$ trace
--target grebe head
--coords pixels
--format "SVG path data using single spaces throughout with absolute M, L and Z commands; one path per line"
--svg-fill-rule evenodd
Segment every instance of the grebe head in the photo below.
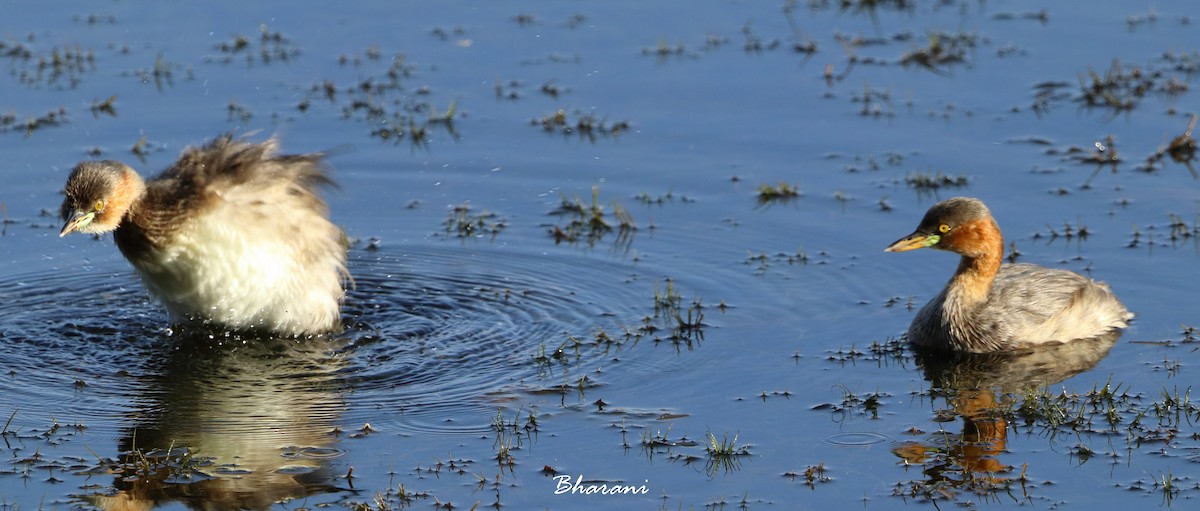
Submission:
M 75 231 L 92 234 L 99 234 L 116 229 L 129 209 L 145 193 L 145 185 L 135 171 L 123 163 L 108 160 L 83 162 L 76 166 L 69 177 L 65 187 L 65 197 L 59 213 L 64 222 L 60 237 Z
M 923 248 L 932 248 L 951 251 L 966 256 L 979 256 L 994 250 L 997 240 L 1002 250 L 1003 245 L 999 230 L 988 208 L 978 199 L 963 197 L 956 197 L 937 203 L 929 209 L 914 232 L 898 240 L 886 248 L 886 252 L 899 252 Z

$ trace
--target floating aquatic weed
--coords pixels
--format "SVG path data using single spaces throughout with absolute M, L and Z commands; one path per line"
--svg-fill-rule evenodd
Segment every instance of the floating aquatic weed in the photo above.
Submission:
M 139 68 L 133 71 L 133 75 L 142 83 L 154 83 L 157 90 L 161 92 L 166 88 L 174 85 L 174 78 L 175 72 L 185 68 L 180 64 L 167 60 L 162 53 L 158 53 L 151 68 Z M 190 69 L 187 73 L 187 79 L 193 79 L 194 77 Z
M 512 101 L 520 99 L 521 95 L 519 90 L 523 84 L 516 80 L 511 80 L 507 82 L 499 80 L 498 79 L 494 87 L 497 99 L 504 99 Z M 556 99 L 561 95 L 569 91 L 569 89 L 555 83 L 551 80 L 544 83 L 539 89 L 542 94 Z
M 1164 225 L 1147 225 L 1144 240 L 1142 231 L 1135 223 L 1132 233 L 1131 238 L 1125 247 L 1136 248 L 1144 242 L 1149 249 L 1155 247 L 1172 248 L 1180 248 L 1186 242 L 1193 242 L 1200 239 L 1200 214 L 1199 212 L 1191 225 L 1180 216 L 1174 213 L 1168 213 L 1168 222 Z M 1156 232 L 1160 234 L 1159 240 L 1163 240 L 1156 243 L 1155 236 Z
M 930 170 L 923 172 L 911 172 L 905 175 L 904 181 L 907 186 L 917 192 L 918 197 L 925 198 L 932 197 L 936 199 L 940 190 L 944 188 L 949 189 L 957 189 L 966 187 L 970 180 L 967 175 L 950 175 L 943 172 Z
M 1102 75 L 1089 67 L 1086 74 L 1079 75 L 1080 96 L 1077 100 L 1087 108 L 1100 108 L 1109 110 L 1112 117 L 1133 111 L 1148 94 L 1157 93 L 1170 97 L 1176 96 L 1187 91 L 1186 81 L 1181 81 L 1169 76 L 1163 70 L 1151 68 L 1144 69 L 1139 66 L 1123 66 L 1115 58 L 1108 70 Z
M 568 198 L 563 194 L 559 207 L 549 213 L 552 215 L 569 217 L 569 221 L 565 225 L 553 227 L 550 232 L 556 244 L 564 242 L 575 243 L 582 240 L 591 246 L 608 234 L 614 231 L 604 207 L 599 202 L 599 187 L 593 187 L 591 205 L 585 204 L 579 197 Z M 614 242 L 614 248 L 627 251 L 637 228 L 631 214 L 615 199 L 612 203 L 612 216 L 617 220 L 617 236 Z
M 556 363 L 560 365 L 567 366 L 573 362 L 577 362 L 579 358 L 578 346 L 580 345 L 577 338 L 569 337 L 568 340 L 561 344 L 556 348 L 548 352 L 546 343 L 543 340 L 535 350 L 532 359 L 537 368 L 537 375 L 539 379 L 544 379 L 553 375 L 553 371 Z M 568 343 L 573 343 L 576 347 L 575 357 L 567 357 L 565 349 Z
M 605 118 L 601 118 L 592 113 L 585 113 L 577 110 L 573 113 L 575 117 L 573 121 L 565 110 L 559 109 L 553 113 L 531 121 L 532 125 L 540 125 L 546 133 L 560 133 L 564 135 L 574 134 L 591 142 L 595 142 L 598 136 L 615 137 L 627 132 L 632 127 L 628 121 L 609 122 Z
M 782 10 L 795 39 L 792 46 L 794 52 L 806 55 L 806 60 L 818 51 L 818 46 L 816 42 L 804 35 L 795 19 L 792 12 L 795 8 L 797 3 L 796 0 L 787 0 Z
M 96 99 L 94 99 L 91 106 L 91 110 L 95 118 L 99 118 L 101 114 L 107 115 L 116 118 L 117 114 L 115 107 L 117 96 L 113 95 L 103 101 Z
M 48 111 L 46 114 L 36 117 L 32 117 L 21 120 L 17 115 L 12 113 L 0 114 L 0 133 L 4 133 L 17 130 L 24 130 L 25 136 L 31 136 L 34 132 L 46 127 L 53 127 L 62 125 L 68 121 L 66 108 L 61 107 L 57 109 Z
M 893 496 L 926 499 L 935 502 L 939 500 L 957 501 L 969 496 L 991 500 L 1006 495 L 1019 500 L 1012 490 L 1019 485 L 1025 500 L 1030 501 L 1026 486 L 1026 465 L 1017 477 L 1012 477 L 1012 467 L 1003 463 L 999 457 L 1005 452 L 1007 440 L 1007 420 L 1001 416 L 1001 411 L 1011 409 L 1011 403 L 997 397 L 991 390 L 969 390 L 951 386 L 939 390 L 937 399 L 944 399 L 948 406 L 938 409 L 933 420 L 939 423 L 949 423 L 959 418 L 963 420 L 962 435 L 950 434 L 943 430 L 930 435 L 928 440 L 907 441 L 893 448 L 892 453 L 901 460 L 906 472 L 911 465 L 921 466 L 920 478 L 897 482 L 893 488 Z M 924 435 L 922 431 L 914 431 L 915 435 Z
M 785 204 L 799 198 L 801 194 L 797 186 L 786 182 L 780 181 L 777 185 L 763 184 L 758 187 L 756 196 L 758 207 L 776 204 Z
M 1040 388 L 1032 387 L 1027 388 L 1018 405 L 1011 413 L 1013 418 L 1019 421 L 1029 428 L 1039 427 L 1052 435 L 1062 431 L 1074 431 L 1086 429 L 1090 424 L 1090 418 L 1078 400 L 1065 392 L 1057 394 L 1051 393 L 1047 387 Z
M 1189 78 L 1196 74 L 1200 73 L 1200 52 L 1194 51 L 1190 53 L 1174 53 L 1167 51 L 1160 58 L 1163 62 L 1167 63 L 1172 70 L 1183 73 L 1186 78 Z
M 401 482 L 397 487 L 380 492 L 375 492 L 370 501 L 347 500 L 345 504 L 347 508 L 356 511 L 391 511 L 395 509 L 405 509 L 413 507 L 417 500 L 427 500 L 433 497 L 430 491 L 412 491 Z
M 921 478 L 901 481 L 894 488 L 894 495 L 906 498 L 959 501 L 971 496 L 993 499 L 1007 495 L 1020 500 L 1029 498 L 1025 465 L 1020 477 L 1012 478 L 1013 467 L 1004 463 L 1009 431 L 1027 438 L 1041 437 L 1054 441 L 1060 434 L 1069 438 L 1071 447 L 1064 453 L 1079 464 L 1097 456 L 1117 457 L 1114 439 L 1124 437 L 1129 451 L 1145 447 L 1169 456 L 1168 449 L 1191 449 L 1175 439 L 1199 439 L 1200 407 L 1190 402 L 1190 389 L 1179 387 L 1163 388 L 1158 399 L 1151 403 L 1146 394 L 1113 379 L 1095 383 L 1086 393 L 1052 389 L 1050 385 L 1032 384 L 1033 380 L 1061 381 L 1091 367 L 1115 340 L 1094 344 L 1095 349 L 1079 349 L 1077 345 L 1046 352 L 999 358 L 995 357 L 959 356 L 951 361 L 942 356 L 924 356 L 920 361 L 931 383 L 928 395 L 934 410 L 930 419 L 939 429 L 926 439 L 906 442 L 892 451 L 906 466 L 921 465 Z M 946 423 L 962 421 L 961 433 L 946 433 Z
M 934 190 L 945 187 L 950 188 L 960 188 L 966 186 L 970 179 L 964 175 L 952 176 L 939 171 L 935 172 L 930 170 L 923 173 L 910 173 L 905 176 L 905 182 L 909 187 L 920 190 Z
M 640 52 L 644 55 L 652 55 L 656 57 L 660 63 L 671 57 L 677 57 L 681 58 L 688 54 L 685 45 L 681 42 L 673 45 L 664 40 L 659 39 L 653 47 L 643 47 Z
M 643 340 L 650 340 L 655 343 L 669 342 L 678 350 L 695 348 L 704 339 L 704 331 L 708 326 L 704 321 L 704 306 L 700 298 L 694 298 L 686 307 L 682 295 L 676 288 L 674 282 L 667 279 L 665 290 L 656 280 L 653 301 L 653 311 L 633 324 L 623 323 L 619 325 L 621 330 L 612 333 L 600 326 L 595 327 L 590 336 L 567 335 L 566 340 L 555 346 L 543 341 L 535 349 L 531 359 L 537 368 L 539 379 L 553 377 L 556 369 L 561 371 L 562 383 L 550 387 L 535 389 L 536 393 L 557 393 L 564 396 L 573 390 L 582 396 L 584 391 L 600 385 L 586 374 L 572 381 L 569 375 L 584 359 L 584 354 L 607 355 L 634 347 Z
M 266 65 L 277 61 L 282 62 L 288 62 L 299 56 L 301 50 L 279 31 L 272 32 L 266 24 L 260 24 L 259 29 L 259 36 L 257 40 L 257 47 L 253 45 L 249 36 L 235 35 L 231 41 L 217 44 L 215 48 L 221 56 L 217 58 L 208 59 L 226 64 L 232 63 L 234 59 L 243 56 L 248 67 L 258 64 Z
M 1058 81 L 1048 81 L 1035 84 L 1034 89 L 1034 100 L 1031 105 L 1031 109 L 1039 119 L 1049 112 L 1055 104 L 1071 99 L 1071 95 L 1067 90 L 1071 87 L 1070 83 Z
M 446 460 L 436 457 L 434 463 L 426 467 L 418 465 L 414 468 L 414 472 L 419 476 L 424 475 L 440 476 L 444 474 L 452 474 L 463 475 L 467 473 L 475 463 L 474 460 L 450 456 Z
M 652 432 L 648 429 L 644 429 L 639 442 L 643 453 L 652 461 L 656 455 L 666 456 L 668 460 L 675 462 L 681 462 L 686 465 L 698 460 L 697 456 L 682 451 L 699 446 L 698 442 L 688 439 L 685 435 L 675 439 L 670 436 L 672 427 L 669 425 L 665 432 L 660 429 Z
M 539 23 L 538 19 L 534 14 L 530 13 L 523 13 L 515 15 L 511 19 L 521 27 L 526 27 L 534 25 Z
M 1184 476 L 1175 476 L 1169 467 L 1165 472 L 1161 471 L 1156 475 L 1148 474 L 1144 477 L 1134 481 L 1127 486 L 1129 490 L 1142 492 L 1146 494 L 1160 494 L 1162 499 L 1162 506 L 1169 508 L 1173 507 L 1175 500 L 1183 496 L 1185 491 L 1189 494 L 1185 498 L 1193 498 L 1191 493 L 1200 489 L 1200 485 L 1194 484 L 1190 486 L 1183 484 L 1192 478 Z M 1117 487 L 1124 486 L 1118 483 Z
M 859 114 L 864 117 L 885 118 L 891 118 L 895 116 L 891 101 L 891 95 L 890 91 L 875 89 L 864 83 L 864 88 L 862 94 L 856 94 L 851 97 L 851 101 L 862 104 Z
M 204 472 L 215 468 L 214 458 L 201 456 L 191 449 L 172 445 L 165 449 L 156 449 L 146 450 L 135 445 L 115 459 L 103 458 L 93 452 L 96 459 L 95 464 L 76 472 L 90 474 L 110 474 L 124 481 L 146 488 L 167 484 L 177 484 L 203 481 L 212 478 Z M 96 494 L 83 497 L 84 499 L 98 505 L 106 501 L 107 495 Z M 235 471 L 236 467 L 223 467 Z
M 236 120 L 242 123 L 248 122 L 253 116 L 252 112 L 245 106 L 237 103 L 231 100 L 227 106 L 228 116 L 227 120 L 231 122 Z
M 946 74 L 942 69 L 961 64 L 968 64 L 967 53 L 974 49 L 977 43 L 977 35 L 968 33 L 956 33 L 933 32 L 928 34 L 928 46 L 909 51 L 902 56 L 900 60 L 901 65 L 906 66 L 915 65 L 938 74 Z
M 21 85 L 34 88 L 51 87 L 66 89 L 75 89 L 82 83 L 84 74 L 96 71 L 95 53 L 93 49 L 85 50 L 77 45 L 73 47 L 52 47 L 48 53 L 43 53 L 21 43 L 0 43 L 0 56 L 7 56 L 16 67 L 13 73 Z
M 902 338 L 888 337 L 882 341 L 872 340 L 865 349 L 860 349 L 853 345 L 832 350 L 827 352 L 826 360 L 844 365 L 848 363 L 853 364 L 860 362 L 872 362 L 882 367 L 898 364 L 903 367 L 912 361 L 913 357 L 909 350 L 907 340 Z M 897 298 L 896 303 L 901 300 Z M 852 392 L 849 396 L 853 396 Z
M 7 217 L 7 210 L 6 203 L 0 200 L 0 236 L 7 236 L 7 227 L 11 224 L 16 223 L 16 221 Z
M 718 440 L 716 436 L 711 432 L 706 432 L 706 442 L 704 446 L 707 453 L 712 457 L 730 457 L 746 455 L 750 454 L 748 446 L 738 444 L 739 435 L 735 434 L 731 440 L 727 432 L 723 434 L 722 438 Z
M 1022 429 L 1052 437 L 1060 433 L 1074 433 L 1088 451 L 1095 451 L 1085 444 L 1094 435 L 1124 433 L 1130 449 L 1161 442 L 1164 438 L 1195 437 L 1200 420 L 1200 405 L 1190 402 L 1190 388 L 1181 392 L 1178 388 L 1162 389 L 1159 399 L 1146 406 L 1144 396 L 1121 384 L 1113 385 L 1111 379 L 1102 386 L 1097 386 L 1082 395 L 1068 392 L 1053 393 L 1047 388 L 1028 387 L 1021 395 L 1008 398 L 988 408 L 976 411 L 976 415 L 989 415 L 1009 423 L 1016 432 Z
M 1136 224 L 1134 224 L 1133 227 L 1132 238 L 1126 246 L 1128 248 L 1136 248 L 1141 242 L 1141 233 Z
M 581 26 L 588 20 L 588 16 L 586 14 L 577 12 L 567 17 L 567 19 L 562 23 L 566 28 L 573 29 L 577 28 Z
M 790 390 L 784 389 L 786 390 L 778 391 L 779 390 L 769 392 L 765 390 L 760 393 L 757 398 L 764 402 L 765 402 L 769 399 L 775 397 L 781 397 L 785 399 L 789 399 L 794 395 Z M 737 400 L 741 400 L 744 398 L 740 398 Z
M 1147 172 L 1153 172 L 1160 167 L 1160 163 L 1164 158 L 1169 156 L 1172 161 L 1184 165 L 1195 179 L 1200 179 L 1200 175 L 1191 163 L 1197 159 L 1197 143 L 1192 134 L 1200 115 L 1194 114 L 1183 134 L 1173 139 L 1166 145 L 1147 158 L 1143 165 L 1137 169 Z
M 146 157 L 153 151 L 161 151 L 165 150 L 165 145 L 151 142 L 147 137 L 143 135 L 129 148 L 130 153 L 139 159 L 142 163 L 146 163 Z
M 480 238 L 487 237 L 494 240 L 497 235 L 507 227 L 507 221 L 490 211 L 474 212 L 469 204 L 462 204 L 451 208 L 446 219 L 443 223 L 445 233 L 460 239 L 469 238 Z
M 1077 86 L 1061 81 L 1045 81 L 1034 85 L 1034 99 L 1032 110 L 1040 117 L 1057 104 L 1069 100 L 1074 100 L 1082 108 L 1104 110 L 1110 119 L 1123 114 L 1127 115 L 1140 105 L 1147 95 L 1157 95 L 1169 101 L 1189 91 L 1190 78 L 1200 69 L 1200 54 L 1174 54 L 1168 52 L 1144 66 L 1124 65 L 1115 59 L 1106 71 L 1101 73 L 1090 67 L 1078 76 Z M 1078 91 L 1077 96 L 1068 92 L 1073 88 Z
M 552 81 L 548 81 L 539 88 L 540 92 L 545 95 L 557 99 L 562 94 L 568 91 L 569 89 L 556 84 Z
M 1079 80 L 1081 93 L 1079 101 L 1089 108 L 1100 107 L 1111 109 L 1116 116 L 1119 112 L 1132 110 L 1138 103 L 1153 87 L 1157 74 L 1153 73 L 1144 73 L 1137 65 L 1124 70 L 1116 59 L 1102 77 L 1093 69 L 1089 67 L 1085 76 L 1081 74 Z
M 772 51 L 782 47 L 782 42 L 778 39 L 772 39 L 769 41 L 765 41 L 754 32 L 751 24 L 748 20 L 743 26 L 742 32 L 743 36 L 743 51 L 747 53 L 761 53 L 765 51 Z
M 660 206 L 670 203 L 674 203 L 678 196 L 670 190 L 665 193 L 652 196 L 648 193 L 644 192 L 637 193 L 633 198 L 640 203 L 647 206 L 653 205 Z M 686 195 L 678 195 L 679 201 L 685 204 L 694 203 L 696 200 Z
M 114 25 L 117 23 L 116 15 L 100 13 L 92 13 L 85 16 L 77 14 L 72 16 L 72 20 L 77 23 L 82 22 L 91 25 L 103 24 Z
M 693 447 L 699 444 L 684 437 L 673 440 L 670 437 L 672 426 L 669 425 L 666 431 L 661 430 L 657 430 L 652 433 L 649 429 L 644 430 L 641 436 L 640 443 L 643 448 L 655 450 L 664 449 L 668 452 L 671 448 L 678 447 Z
M 842 385 L 843 396 L 842 403 L 842 409 L 844 410 L 858 407 L 862 408 L 863 413 L 868 414 L 873 419 L 878 419 L 879 407 L 882 398 L 890 395 L 878 391 L 864 396 L 858 396 L 847 387 Z
M 1169 239 L 1173 242 L 1188 240 L 1194 237 L 1200 236 L 1200 217 L 1191 227 L 1178 215 L 1171 213 L 1169 216 Z
M 458 25 L 451 28 L 439 27 L 435 27 L 430 30 L 430 34 L 442 41 L 447 41 L 454 39 L 459 42 L 463 41 L 463 37 L 467 35 L 467 29 L 460 25 Z M 375 56 L 378 57 L 379 53 L 375 51 Z
M 828 470 L 824 465 L 822 461 L 817 464 L 807 466 L 804 471 L 800 472 L 793 470 L 789 470 L 782 475 L 785 477 L 794 480 L 803 478 L 806 485 L 811 489 L 815 489 L 815 485 L 819 483 L 822 484 L 832 481 L 832 477 L 828 475 Z
M 1200 329 L 1194 326 L 1182 325 L 1183 330 L 1182 332 L 1183 338 L 1181 342 L 1185 343 L 1192 343 L 1200 341 Z
M 507 468 L 511 473 L 517 461 L 512 451 L 521 449 L 527 441 L 532 444 L 536 439 L 538 428 L 536 411 L 529 411 L 524 422 L 521 421 L 521 410 L 516 411 L 511 421 L 507 420 L 503 413 L 503 409 L 498 409 L 492 421 L 492 428 L 496 435 L 492 447 L 496 449 L 495 459 L 502 470 Z
M 654 297 L 654 308 L 655 316 L 664 316 L 670 311 L 677 310 L 680 306 L 682 302 L 682 295 L 675 289 L 673 280 L 667 279 L 665 287 L 661 292 L 657 281 L 655 282 Z
M 456 141 L 460 138 L 454 124 L 456 109 L 456 104 L 452 101 L 445 112 L 439 112 L 429 103 L 415 105 L 412 111 L 396 111 L 376 119 L 377 127 L 371 131 L 371 135 L 384 141 L 393 140 L 398 143 L 407 139 L 413 147 L 428 149 L 431 131 L 432 127 L 440 127 Z M 428 117 L 418 123 L 418 118 L 412 114 L 419 111 L 428 113 Z
M 853 391 L 847 386 L 843 384 L 836 385 L 842 395 L 839 403 L 830 402 L 819 404 L 809 408 L 815 411 L 828 410 L 837 416 L 838 423 L 847 417 L 857 414 L 874 419 L 878 419 L 879 408 L 884 398 L 891 397 L 890 394 L 878 391 L 868 394 L 860 394 Z M 855 352 L 846 356 L 859 356 L 858 350 L 850 349 Z
M 506 83 L 498 80 L 494 86 L 496 98 L 514 101 L 520 98 L 520 93 L 516 90 L 520 87 L 520 82 L 513 80 Z
M 996 13 L 992 15 L 992 19 L 999 20 L 1013 20 L 1017 19 L 1036 20 L 1044 24 L 1048 21 L 1049 15 L 1048 11 L 1045 9 L 1035 12 L 1014 13 L 1006 12 Z
M 1080 164 L 1093 164 L 1097 166 L 1080 187 L 1084 189 L 1089 189 L 1093 180 L 1105 166 L 1110 167 L 1112 173 L 1117 173 L 1119 164 L 1123 161 L 1118 150 L 1114 136 L 1110 134 L 1105 139 L 1096 141 L 1088 148 L 1076 146 L 1071 146 L 1062 152 L 1064 160 L 1073 161 Z M 1052 150 L 1047 152 L 1053 154 L 1060 151 Z
M 808 253 L 802 248 L 792 252 L 779 252 L 769 255 L 764 252 L 757 253 L 750 252 L 745 260 L 745 264 L 755 266 L 755 275 L 765 275 L 772 264 L 785 264 L 789 266 L 806 266 L 810 260 Z M 828 261 L 828 253 L 822 250 L 819 254 L 823 259 L 819 262 L 822 264 Z
M 389 59 L 383 59 L 379 48 L 371 47 L 365 51 L 365 57 L 341 55 L 338 62 L 343 65 L 363 66 L 386 62 L 388 67 L 376 75 L 368 76 L 349 86 L 338 86 L 333 80 L 324 80 L 310 88 L 307 96 L 300 102 L 304 110 L 319 108 L 321 104 L 310 101 L 314 97 L 322 97 L 335 107 L 340 107 L 342 117 L 367 123 L 371 127 L 370 136 L 386 142 L 390 141 L 398 145 L 407 142 L 411 147 L 428 150 L 435 134 L 444 134 L 456 141 L 461 139 L 455 124 L 460 115 L 456 101 L 450 100 L 444 110 L 430 98 L 435 92 L 428 85 L 410 88 L 407 81 L 418 76 L 418 67 L 408 61 L 404 54 L 395 54 Z
M 654 315 L 646 317 L 641 328 L 637 330 L 637 336 L 652 335 L 657 342 L 665 339 L 656 335 L 661 329 L 655 324 L 665 324 L 667 334 L 666 339 L 678 347 L 685 346 L 690 349 L 697 343 L 703 340 L 704 335 L 703 310 L 704 306 L 699 298 L 694 298 L 685 311 L 682 305 L 682 296 L 674 287 L 674 282 L 668 278 L 664 291 L 660 293 L 658 282 L 655 283 L 654 300 Z
M 898 482 L 894 485 L 892 495 L 906 499 L 925 499 L 936 504 L 937 500 L 954 501 L 966 496 L 996 501 L 1005 494 L 1018 502 L 1033 502 L 1025 485 L 1026 480 L 1024 470 L 1019 477 L 1003 476 L 1012 469 L 1004 465 L 990 466 L 985 458 L 962 458 L 963 451 L 912 444 L 905 444 L 893 449 L 893 453 L 903 460 L 905 466 L 921 465 L 923 478 Z M 1022 490 L 1020 500 L 1013 491 L 1018 485 Z
M 878 17 L 878 11 L 885 10 L 899 12 L 910 12 L 916 7 L 916 2 L 911 0 L 811 0 L 807 3 L 809 8 L 814 10 L 835 7 L 842 13 L 848 12 L 852 14 L 869 16 L 876 30 L 880 31 L 880 23 Z
M 706 474 L 712 477 L 720 473 L 726 474 L 740 470 L 740 457 L 751 455 L 749 445 L 738 445 L 739 436 L 735 433 L 732 440 L 726 431 L 719 440 L 710 430 L 706 435 L 704 447 L 708 458 L 705 467 Z
M 1090 229 L 1080 221 L 1076 225 L 1065 221 L 1061 232 L 1053 226 L 1048 224 L 1046 226 L 1047 231 L 1044 235 L 1041 231 L 1036 231 L 1032 234 L 1031 238 L 1035 240 L 1046 238 L 1049 244 L 1060 238 L 1070 241 L 1075 240 L 1081 242 L 1087 239 L 1091 233 Z

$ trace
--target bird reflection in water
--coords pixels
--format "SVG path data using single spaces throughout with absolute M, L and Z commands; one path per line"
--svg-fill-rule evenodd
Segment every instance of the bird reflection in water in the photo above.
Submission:
M 175 501 L 194 509 L 266 509 L 278 502 L 339 491 L 329 460 L 340 456 L 335 429 L 344 407 L 335 340 L 258 339 L 219 346 L 206 339 L 185 339 L 178 343 L 155 376 L 150 376 L 146 392 L 133 400 L 139 406 L 118 445 L 121 459 L 112 463 L 116 478 L 109 492 L 85 497 L 90 504 L 106 510 L 146 510 Z
M 1120 331 L 1102 337 L 1017 352 L 984 354 L 917 351 L 916 358 L 931 386 L 931 395 L 944 397 L 949 408 L 936 410 L 935 421 L 945 423 L 962 419 L 962 433 L 957 435 L 944 431 L 933 433 L 913 432 L 924 439 L 902 443 L 891 451 L 907 466 L 918 465 L 923 467 L 922 478 L 898 484 L 894 491 L 897 496 L 932 499 L 951 499 L 960 492 L 988 496 L 1008 489 L 1011 484 L 1025 482 L 1028 465 L 1024 463 L 1005 463 L 1000 457 L 1007 447 L 1009 425 L 1002 412 L 1025 391 L 1054 384 L 1090 369 L 1105 357 L 1120 336 Z

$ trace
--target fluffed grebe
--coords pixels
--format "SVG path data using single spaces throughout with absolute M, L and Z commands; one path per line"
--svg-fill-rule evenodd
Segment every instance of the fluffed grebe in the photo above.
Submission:
M 1001 231 L 986 206 L 976 198 L 955 197 L 938 203 L 930 208 L 915 231 L 887 247 L 884 251 L 899 252 L 928 247 L 957 253 L 962 256 L 958 269 L 942 291 L 918 312 L 907 331 L 910 342 L 925 347 L 978 353 L 1013 350 L 1095 337 L 1126 327 L 1132 316 L 1106 285 L 1073 272 L 1027 264 L 1002 264 L 1004 246 Z
M 75 232 L 98 234 L 113 231 L 116 245 L 138 272 L 150 292 L 162 302 L 175 321 L 294 336 L 318 334 L 340 329 L 340 305 L 348 276 L 343 232 L 327 218 L 327 206 L 316 192 L 319 185 L 332 185 L 320 154 L 278 155 L 276 139 L 254 144 L 226 134 L 204 146 L 185 150 L 179 160 L 157 177 L 145 182 L 131 167 L 116 161 L 88 161 L 77 164 L 67 181 L 61 215 L 65 222 L 59 236 Z

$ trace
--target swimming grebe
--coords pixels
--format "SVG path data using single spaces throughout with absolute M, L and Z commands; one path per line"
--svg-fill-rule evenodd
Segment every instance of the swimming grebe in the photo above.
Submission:
M 978 353 L 1013 350 L 1095 337 L 1126 327 L 1132 316 L 1106 285 L 1070 271 L 1046 268 L 1030 264 L 1003 264 L 1003 239 L 1000 229 L 985 205 L 977 199 L 958 197 L 939 202 L 930 208 L 915 231 L 887 247 L 884 251 L 899 252 L 928 247 L 955 252 L 962 256 L 958 269 L 942 291 L 919 311 L 909 327 L 908 338 L 914 344 L 926 347 Z
M 225 135 L 202 147 L 186 149 L 178 161 L 157 177 L 145 182 L 131 167 L 116 161 L 88 161 L 77 164 L 67 181 L 61 215 L 65 222 L 59 236 L 75 232 L 98 234 L 113 231 L 116 245 L 138 272 L 149 291 L 161 301 L 175 321 L 210 324 L 235 330 L 256 330 L 294 336 L 324 333 L 339 328 L 343 284 L 348 276 L 342 231 L 327 219 L 327 206 L 317 194 L 318 185 L 331 185 L 320 154 L 276 155 L 277 140 L 251 143 Z

